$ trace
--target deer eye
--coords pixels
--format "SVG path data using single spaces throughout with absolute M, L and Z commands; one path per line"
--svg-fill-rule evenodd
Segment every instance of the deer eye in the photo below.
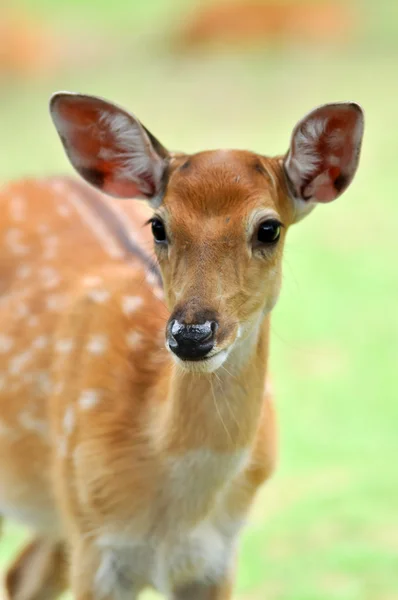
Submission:
M 263 244 L 268 244 L 266 245 L 275 244 L 279 240 L 281 229 L 281 223 L 274 219 L 268 219 L 260 224 L 257 231 L 257 241 Z
M 166 231 L 163 222 L 159 219 L 155 217 L 151 221 L 151 223 L 152 233 L 156 243 L 163 243 L 167 241 Z

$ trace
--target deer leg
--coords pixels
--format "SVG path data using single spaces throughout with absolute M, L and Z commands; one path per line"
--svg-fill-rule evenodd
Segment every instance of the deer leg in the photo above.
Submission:
M 34 538 L 21 552 L 6 573 L 5 584 L 7 595 L 10 600 L 51 600 L 59 596 L 67 587 L 67 563 L 63 544 L 40 538 Z
M 142 588 L 136 585 L 131 576 L 129 565 L 125 564 L 122 557 L 112 549 L 99 549 L 89 542 L 80 541 L 72 548 L 71 559 L 71 584 L 74 600 L 136 600 L 138 594 Z
M 232 577 L 215 584 L 211 584 L 199 582 L 188 584 L 177 589 L 173 594 L 171 600 L 232 600 L 233 584 Z

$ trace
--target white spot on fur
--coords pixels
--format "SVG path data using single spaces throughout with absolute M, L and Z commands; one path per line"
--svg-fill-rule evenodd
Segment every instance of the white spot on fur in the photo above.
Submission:
M 105 289 L 92 289 L 88 294 L 89 298 L 93 300 L 95 302 L 99 304 L 101 304 L 105 302 L 109 299 L 110 295 L 109 291 Z
M 24 221 L 25 217 L 25 203 L 24 199 L 20 196 L 16 196 L 11 198 L 10 205 L 10 215 L 13 220 L 17 222 Z
M 28 410 L 24 410 L 26 411 L 21 412 L 19 416 L 19 421 L 22 426 L 27 430 L 32 431 L 45 438 L 47 438 L 48 432 L 48 428 L 46 422 L 33 416 Z
M 131 330 L 127 333 L 126 338 L 127 344 L 130 349 L 134 349 L 138 347 L 142 341 L 142 336 L 140 333 Z
M 43 335 L 38 337 L 32 342 L 32 346 L 37 349 L 41 349 L 45 348 L 48 344 L 48 338 L 45 336 Z
M 60 353 L 63 354 L 69 354 L 72 350 L 74 346 L 74 342 L 72 338 L 64 338 L 57 340 L 57 341 L 55 345 L 55 350 Z
M 108 343 L 107 337 L 104 335 L 93 335 L 90 339 L 87 344 L 87 349 L 90 353 L 98 355 L 102 354 L 106 351 Z
M 63 427 L 64 433 L 68 436 L 73 432 L 75 425 L 75 414 L 74 407 L 70 405 L 66 409 L 64 414 L 63 423 Z
M 64 181 L 60 180 L 54 180 L 50 183 L 54 191 L 58 194 L 63 195 L 68 191 L 68 187 Z
M 153 272 L 149 271 L 147 271 L 146 274 L 146 280 L 148 284 L 152 287 L 156 285 L 158 282 L 157 278 Z
M 43 282 L 44 287 L 48 289 L 54 288 L 54 287 L 58 286 L 61 280 L 59 273 L 55 269 L 51 267 L 45 266 L 47 267 L 43 267 L 39 270 L 39 274 Z
M 11 337 L 4 334 L 0 334 L 0 353 L 8 353 L 13 346 L 14 345 L 14 341 Z
M 38 233 L 43 235 L 47 233 L 48 233 L 49 229 L 48 225 L 44 223 L 40 223 L 37 228 Z
M 54 387 L 54 394 L 56 395 L 60 395 L 62 393 L 63 389 L 63 382 L 60 382 L 60 381 L 56 383 Z
M 162 288 L 158 286 L 157 286 L 153 288 L 152 292 L 154 296 L 160 300 L 164 300 L 164 292 Z
M 44 371 L 37 373 L 36 378 L 38 386 L 43 395 L 47 396 L 51 394 L 52 390 L 52 383 L 50 377 L 48 373 Z
M 32 357 L 32 353 L 31 350 L 28 350 L 12 358 L 9 363 L 9 371 L 12 375 L 16 375 L 20 373 L 26 366 L 30 361 Z
M 27 279 L 32 273 L 32 267 L 28 265 L 21 265 L 17 268 L 16 273 L 16 277 L 19 279 Z
M 122 301 L 122 309 L 125 315 L 129 316 L 133 313 L 140 307 L 143 305 L 143 298 L 138 296 L 123 296 Z
M 81 392 L 79 399 L 79 405 L 83 410 L 87 410 L 92 408 L 97 405 L 100 399 L 100 394 L 98 390 L 92 389 L 86 389 Z
M 99 286 L 102 282 L 102 278 L 97 275 L 86 275 L 86 276 L 82 278 L 82 284 L 89 287 L 94 286 Z
M 63 437 L 59 437 L 57 445 L 57 452 L 60 457 L 66 457 L 67 453 L 67 440 Z
M 67 218 L 71 213 L 71 212 L 68 206 L 64 204 L 59 204 L 57 207 L 57 213 L 63 218 Z
M 25 303 L 21 302 L 19 302 L 15 310 L 15 313 L 18 318 L 24 318 L 28 316 L 29 312 L 29 310 Z
M 22 234 L 21 230 L 14 228 L 7 230 L 5 237 L 5 242 L 8 249 L 13 255 L 21 256 L 25 255 L 29 253 L 29 247 L 23 244 L 22 239 Z

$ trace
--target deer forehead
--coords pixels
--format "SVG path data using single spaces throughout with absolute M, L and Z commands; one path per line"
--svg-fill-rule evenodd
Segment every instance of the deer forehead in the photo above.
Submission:
M 250 215 L 251 211 L 263 207 L 274 209 L 277 213 L 281 210 L 277 175 L 273 161 L 247 151 L 231 150 L 217 150 L 203 152 L 190 156 L 180 157 L 172 161 L 165 196 L 162 206 L 163 210 L 188 226 L 193 224 L 197 229 L 198 219 L 208 219 L 212 217 L 224 217 L 234 223 L 240 223 Z

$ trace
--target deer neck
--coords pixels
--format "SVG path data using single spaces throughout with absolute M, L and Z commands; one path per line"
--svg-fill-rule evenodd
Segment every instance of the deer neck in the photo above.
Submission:
M 243 339 L 238 341 L 223 366 L 213 373 L 189 373 L 176 366 L 172 371 L 169 382 L 168 395 L 156 417 L 161 433 L 160 437 L 163 448 L 170 453 L 184 453 L 198 449 L 224 453 L 246 448 L 250 446 L 256 433 L 263 403 L 269 339 L 269 316 L 267 316 Z

